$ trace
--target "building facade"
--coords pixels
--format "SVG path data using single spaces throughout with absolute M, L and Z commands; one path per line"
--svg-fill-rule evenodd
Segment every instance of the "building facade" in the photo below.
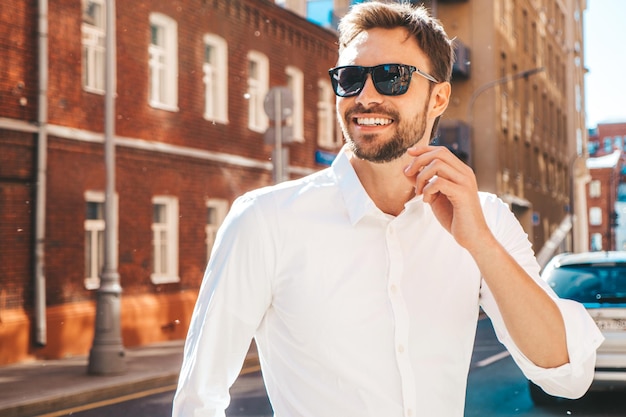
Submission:
M 587 162 L 591 178 L 587 188 L 587 198 L 589 226 L 589 246 L 591 250 L 626 250 L 626 152 L 626 122 L 615 122 L 611 123 L 599 123 L 596 128 L 590 130 L 588 147 L 590 156 Z
M 274 136 L 266 133 L 273 125 L 263 103 L 273 87 L 286 87 L 292 98 L 283 139 L 286 177 L 297 178 L 325 167 L 341 144 L 336 128 L 333 92 L 326 72 L 336 61 L 336 33 L 308 22 L 296 14 L 269 2 L 249 0 L 195 0 L 175 1 L 148 0 L 117 3 L 115 19 L 117 85 L 115 92 L 115 210 L 118 223 L 119 275 L 123 291 L 121 299 L 121 331 L 126 347 L 184 337 L 216 231 L 234 199 L 248 190 L 274 183 Z M 104 255 L 104 197 L 106 173 L 104 158 L 106 0 L 40 0 L 36 2 L 3 2 L 0 6 L 0 67 L 4 70 L 0 82 L 0 363 L 86 354 L 93 342 L 95 302 Z

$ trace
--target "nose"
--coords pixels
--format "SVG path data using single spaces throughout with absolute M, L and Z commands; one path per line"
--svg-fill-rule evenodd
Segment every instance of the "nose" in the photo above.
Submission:
M 377 104 L 383 101 L 382 93 L 381 95 L 375 88 L 371 74 L 367 74 L 363 87 L 359 93 L 356 97 L 356 102 L 361 104 L 366 107 L 371 104 Z

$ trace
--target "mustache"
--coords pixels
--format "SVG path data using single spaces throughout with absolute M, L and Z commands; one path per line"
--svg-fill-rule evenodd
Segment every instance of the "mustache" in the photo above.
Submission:
M 398 120 L 399 116 L 398 112 L 388 109 L 381 105 L 370 106 L 366 108 L 361 104 L 357 104 L 352 107 L 345 112 L 346 119 L 352 118 L 354 114 L 374 114 L 386 116 L 394 120 Z

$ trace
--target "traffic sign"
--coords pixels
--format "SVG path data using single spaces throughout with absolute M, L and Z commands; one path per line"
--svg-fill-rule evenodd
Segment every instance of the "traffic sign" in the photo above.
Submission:
M 293 95 L 290 89 L 284 86 L 279 86 L 277 87 L 273 87 L 267 94 L 264 100 L 264 110 L 271 121 L 283 121 L 293 114 Z

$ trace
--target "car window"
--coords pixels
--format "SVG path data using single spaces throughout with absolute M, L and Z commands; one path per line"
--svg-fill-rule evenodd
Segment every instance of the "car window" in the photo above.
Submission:
M 566 298 L 585 303 L 626 303 L 626 264 L 615 264 L 584 265 L 570 265 L 558 267 L 550 271 L 549 276 L 545 277 L 547 282 L 561 298 Z

